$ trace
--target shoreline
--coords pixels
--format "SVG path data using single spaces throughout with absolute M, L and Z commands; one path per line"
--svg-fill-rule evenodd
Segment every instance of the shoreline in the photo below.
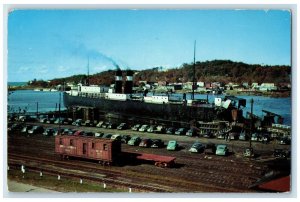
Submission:
M 8 91 L 24 90 L 42 91 L 59 91 L 54 88 L 48 88 L 37 86 L 31 86 L 25 85 L 27 86 L 8 86 Z
M 260 96 L 276 98 L 284 98 L 291 97 L 291 91 L 287 91 L 279 92 L 274 91 L 270 92 L 270 91 L 265 92 L 261 91 L 243 91 L 231 90 L 227 90 L 222 94 L 219 95 L 238 96 Z M 49 91 L 52 92 L 58 91 L 56 89 L 52 88 L 47 88 L 35 86 L 31 86 L 25 85 L 27 86 L 8 86 L 8 91 L 25 90 L 31 90 L 49 92 Z M 191 91 L 187 90 L 177 90 L 173 93 L 192 93 Z M 207 93 L 203 92 L 195 92 L 196 94 L 207 95 Z M 209 95 L 212 95 L 210 92 Z

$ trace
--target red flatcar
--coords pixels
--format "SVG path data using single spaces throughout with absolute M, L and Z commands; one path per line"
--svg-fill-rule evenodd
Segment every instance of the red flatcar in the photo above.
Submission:
M 166 168 L 167 167 L 173 167 L 175 164 L 175 157 L 166 156 L 151 154 L 142 153 L 138 153 L 136 159 L 142 160 L 154 163 L 155 166 L 160 167 Z
M 77 157 L 95 160 L 99 161 L 101 163 L 108 165 L 114 162 L 118 156 L 121 152 L 121 146 L 120 142 L 107 139 L 100 139 L 92 137 L 74 136 L 68 136 L 60 135 L 55 137 L 55 152 L 60 155 L 63 159 L 70 157 Z

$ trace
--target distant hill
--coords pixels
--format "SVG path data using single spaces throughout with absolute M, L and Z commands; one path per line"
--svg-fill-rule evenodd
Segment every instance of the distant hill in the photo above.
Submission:
M 262 66 L 258 64 L 251 65 L 240 62 L 235 62 L 228 60 L 212 60 L 214 61 L 196 62 L 195 69 L 195 73 L 197 81 L 212 82 L 220 82 L 224 83 L 233 82 L 239 83 L 246 82 L 253 83 L 251 82 L 264 83 L 268 82 L 277 83 L 290 82 L 291 67 L 282 65 L 270 66 Z M 166 71 L 161 71 L 162 67 L 157 67 L 150 69 L 138 71 L 134 70 L 135 74 L 134 79 L 135 85 L 140 81 L 144 81 L 155 82 L 159 81 L 176 82 L 185 82 L 192 81 L 193 75 L 193 63 L 189 64 L 185 63 L 178 68 L 170 69 Z M 114 82 L 115 70 L 110 70 L 102 72 L 89 76 L 90 84 L 97 84 L 108 85 Z M 65 82 L 72 82 L 76 83 L 85 81 L 87 77 L 86 75 L 75 75 L 70 77 L 54 79 L 50 82 L 50 85 L 56 85 Z M 125 71 L 123 77 L 125 79 Z

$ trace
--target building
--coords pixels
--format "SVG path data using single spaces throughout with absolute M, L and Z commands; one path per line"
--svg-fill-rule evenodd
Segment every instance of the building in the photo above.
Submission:
M 243 81 L 242 86 L 247 89 L 249 88 L 249 86 L 248 82 L 244 82 Z
M 258 89 L 259 88 L 259 84 L 255 82 L 253 84 L 252 82 L 251 88 L 254 89 Z
M 230 82 L 231 83 L 229 83 L 225 85 L 225 89 L 230 90 L 232 90 L 240 87 L 240 85 Z
M 197 86 L 200 87 L 204 87 L 205 85 L 205 83 L 203 82 L 197 82 Z
M 183 88 L 183 87 L 182 83 L 174 83 L 170 84 L 166 87 L 171 90 L 172 88 L 173 91 L 178 90 L 182 90 Z
M 284 176 L 273 179 L 269 179 L 263 180 L 260 182 L 256 183 L 252 186 L 250 187 L 253 189 L 265 192 L 285 192 L 289 192 L 291 189 L 291 185 L 290 176 Z
M 192 90 L 193 84 L 193 82 L 187 82 L 183 84 L 183 89 L 190 90 Z
M 158 81 L 157 84 L 158 82 L 158 86 L 166 86 L 168 83 L 165 81 Z
M 262 83 L 259 88 L 260 91 L 270 91 L 277 90 L 277 88 L 274 83 Z

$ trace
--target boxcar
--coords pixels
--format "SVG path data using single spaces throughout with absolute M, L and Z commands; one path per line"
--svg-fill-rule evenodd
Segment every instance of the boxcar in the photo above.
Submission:
M 107 165 L 111 164 L 116 161 L 118 157 L 121 152 L 121 146 L 120 142 L 108 139 L 100 139 L 91 137 L 73 136 L 68 136 L 60 135 L 55 137 L 55 152 L 60 155 L 62 159 L 70 157 L 78 157 L 88 159 L 97 160 L 99 163 Z

